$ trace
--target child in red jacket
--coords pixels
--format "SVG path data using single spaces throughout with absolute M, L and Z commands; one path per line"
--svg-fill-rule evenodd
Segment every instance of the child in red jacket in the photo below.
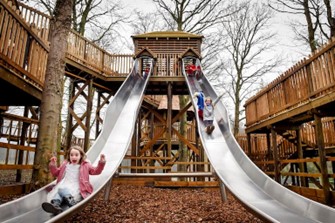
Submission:
M 70 207 L 74 205 L 78 202 L 85 198 L 93 192 L 93 187 L 89 181 L 89 175 L 99 175 L 103 171 L 105 164 L 105 155 L 101 154 L 99 162 L 97 167 L 93 167 L 90 162 L 86 158 L 86 154 L 80 146 L 72 146 L 69 150 L 67 154 L 67 158 L 58 168 L 56 164 L 57 158 L 55 157 L 51 157 L 49 165 L 50 171 L 53 176 L 57 177 L 57 181 L 55 187 L 47 194 L 47 200 L 51 202 L 46 202 L 42 203 L 42 208 L 47 212 L 55 214 L 60 214 L 63 210 L 60 205 L 64 204 Z

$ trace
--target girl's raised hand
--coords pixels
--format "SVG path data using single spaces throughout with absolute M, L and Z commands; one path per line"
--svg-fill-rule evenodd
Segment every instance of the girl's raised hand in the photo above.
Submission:
M 57 157 L 54 156 L 50 158 L 50 162 L 53 164 L 55 164 L 57 160 Z
M 100 156 L 100 162 L 105 162 L 106 160 L 105 161 L 105 156 L 106 155 L 102 154 Z

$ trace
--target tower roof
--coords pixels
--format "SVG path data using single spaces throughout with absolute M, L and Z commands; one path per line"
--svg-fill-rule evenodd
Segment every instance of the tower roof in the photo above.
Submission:
M 132 37 L 133 39 L 144 38 L 198 38 L 202 39 L 204 37 L 201 35 L 195 34 L 187 32 L 181 31 L 154 31 L 156 32 L 151 32 L 142 34 L 134 35 Z

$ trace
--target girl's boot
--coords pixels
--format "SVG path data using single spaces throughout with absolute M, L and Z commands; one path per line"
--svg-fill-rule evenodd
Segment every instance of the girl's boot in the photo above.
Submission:
M 67 196 L 65 196 L 64 199 L 65 204 L 66 204 L 70 207 L 74 206 L 76 203 L 73 197 L 74 196 L 69 195 Z
M 51 199 L 51 203 L 46 202 L 42 203 L 42 206 L 43 210 L 49 213 L 55 214 L 56 215 L 62 212 L 63 211 L 61 207 L 60 208 L 61 202 L 61 201 L 57 199 L 53 199 L 52 201 Z

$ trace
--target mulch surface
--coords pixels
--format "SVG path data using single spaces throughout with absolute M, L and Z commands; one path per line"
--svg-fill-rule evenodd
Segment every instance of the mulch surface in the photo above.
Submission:
M 228 193 L 228 202 L 223 203 L 221 199 L 220 189 L 166 189 L 126 185 L 113 185 L 109 201 L 104 201 L 102 193 L 92 202 L 79 213 L 71 217 L 67 222 L 103 222 L 124 223 L 128 222 L 135 223 L 152 223 L 208 222 L 214 223 L 225 222 L 264 222 L 251 214 L 243 207 Z
M 129 222 L 134 223 L 184 223 L 194 222 L 219 223 L 229 222 L 252 223 L 263 222 L 245 209 L 231 194 L 227 193 L 228 202 L 222 202 L 219 188 L 198 188 L 194 189 L 184 188 L 173 189 L 169 188 L 159 188 L 128 185 L 113 185 L 109 200 L 105 202 L 103 191 L 97 197 L 78 213 L 70 217 L 66 222 L 69 223 L 78 222 L 101 223 L 106 222 L 121 223 L 125 223 Z M 23 195 L 0 195 L 0 204 L 4 203 L 22 196 Z M 12 184 L 2 182 L 0 176 L 0 185 Z

